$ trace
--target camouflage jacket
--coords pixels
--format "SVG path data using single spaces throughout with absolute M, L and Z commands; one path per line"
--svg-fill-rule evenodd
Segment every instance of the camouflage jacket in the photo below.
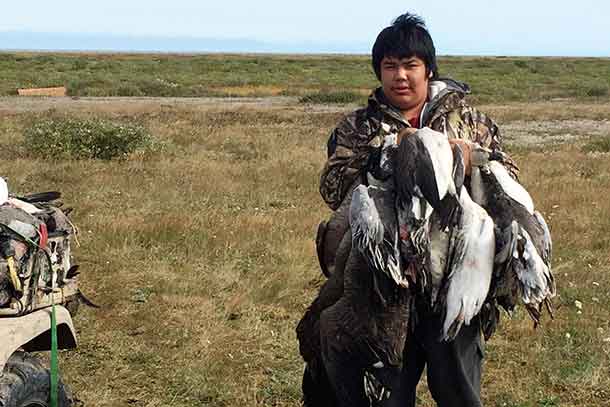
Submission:
M 330 208 L 334 210 L 338 208 L 353 183 L 368 166 L 373 153 L 380 148 L 382 139 L 386 134 L 395 133 L 410 125 L 400 112 L 386 101 L 381 88 L 377 88 L 369 97 L 368 106 L 348 114 L 331 133 L 328 142 L 328 159 L 321 174 L 320 193 Z M 446 134 L 448 138 L 459 138 L 469 140 L 491 149 L 501 150 L 500 132 L 497 126 L 489 117 L 468 105 L 464 98 L 470 91 L 468 85 L 447 79 L 430 82 L 429 97 L 420 118 L 421 127 L 428 127 Z M 504 163 L 515 178 L 518 173 L 518 168 L 511 159 Z

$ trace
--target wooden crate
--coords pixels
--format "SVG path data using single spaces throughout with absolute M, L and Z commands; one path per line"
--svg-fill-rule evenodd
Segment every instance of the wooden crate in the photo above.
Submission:
M 24 89 L 18 89 L 18 94 L 21 96 L 67 96 L 67 92 L 66 87 L 62 86 L 60 87 L 34 88 Z

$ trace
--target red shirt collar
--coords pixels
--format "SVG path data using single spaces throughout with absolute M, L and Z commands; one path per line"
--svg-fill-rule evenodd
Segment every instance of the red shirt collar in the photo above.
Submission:
M 419 128 L 420 126 L 420 119 L 419 115 L 413 118 L 408 120 L 409 124 L 414 128 Z

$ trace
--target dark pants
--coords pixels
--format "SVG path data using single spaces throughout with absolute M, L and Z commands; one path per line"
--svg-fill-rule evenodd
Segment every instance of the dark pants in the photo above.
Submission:
M 469 326 L 462 326 L 455 340 L 448 342 L 439 340 L 443 320 L 438 315 L 421 313 L 415 329 L 410 335 L 406 345 L 402 371 L 393 387 L 390 399 L 383 403 L 383 407 L 415 407 L 416 393 L 416 388 L 425 367 L 427 365 L 428 386 L 433 397 L 439 407 L 481 407 L 480 392 L 480 386 L 483 356 L 483 347 L 481 336 L 480 321 L 478 317 L 472 320 Z

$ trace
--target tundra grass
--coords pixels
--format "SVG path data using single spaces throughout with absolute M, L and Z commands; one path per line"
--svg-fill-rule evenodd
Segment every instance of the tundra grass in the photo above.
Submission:
M 23 53 L 0 53 L 0 95 L 16 94 L 18 88 L 57 86 L 66 86 L 71 96 L 260 96 L 287 95 L 303 97 L 303 100 L 343 103 L 352 101 L 355 95 L 364 100 L 369 92 L 377 83 L 368 56 L 340 55 L 321 56 L 287 55 L 239 55 L 207 54 L 185 55 L 155 54 L 91 54 Z M 606 58 L 482 57 L 439 57 L 440 75 L 469 83 L 478 102 L 505 103 L 511 101 L 527 102 L 563 98 L 582 100 L 610 100 L 610 60 Z
M 78 349 L 61 353 L 60 367 L 65 380 L 85 406 L 299 406 L 302 368 L 294 328 L 323 280 L 315 258 L 314 237 L 317 223 L 329 214 L 317 192 L 319 171 L 325 158 L 326 136 L 343 113 L 290 108 L 212 108 L 204 111 L 167 107 L 135 114 L 135 118 L 166 143 L 166 149 L 152 157 L 135 155 L 119 161 L 83 160 L 45 160 L 31 157 L 21 146 L 23 129 L 39 116 L 29 113 L 3 114 L 0 121 L 0 143 L 13 147 L 0 150 L 0 170 L 14 193 L 61 190 L 65 204 L 74 207 L 74 220 L 80 231 L 74 255 L 82 270 L 82 290 L 103 308 L 96 310 L 83 307 L 75 319 L 79 337 Z M 610 212 L 610 171 L 605 147 L 592 151 L 583 147 L 593 142 L 585 128 L 576 142 L 522 147 L 516 138 L 507 147 L 522 168 L 521 179 L 551 226 L 554 242 L 554 267 L 558 288 L 553 322 L 547 316 L 537 331 L 521 308 L 511 319 L 504 315 L 500 329 L 486 346 L 483 398 L 486 406 L 610 406 Z M 116 112 L 71 112 L 80 117 L 123 121 L 121 109 Z M 433 407 L 424 383 L 419 388 L 420 406 Z

